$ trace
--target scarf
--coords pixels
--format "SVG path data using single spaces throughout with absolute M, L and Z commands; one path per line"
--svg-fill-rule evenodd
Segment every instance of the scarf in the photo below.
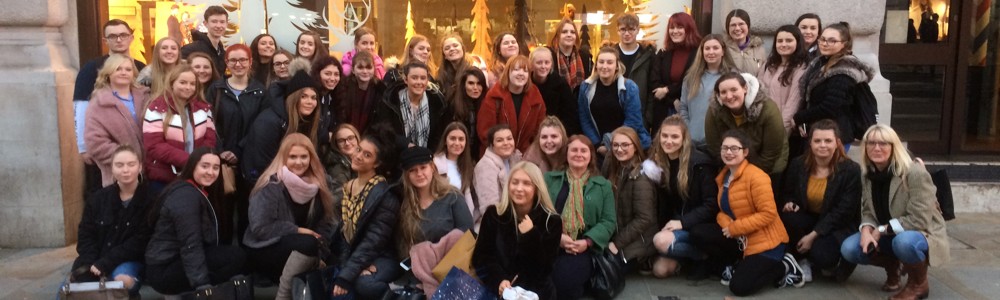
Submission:
M 278 173 L 278 178 L 284 185 L 291 197 L 292 201 L 298 204 L 305 204 L 316 196 L 319 189 L 318 185 L 307 182 L 290 171 L 286 165 Z
M 410 101 L 408 91 L 405 89 L 400 92 L 400 109 L 404 125 L 404 133 L 408 140 L 415 145 L 422 147 L 428 147 L 427 142 L 429 135 L 429 125 L 430 121 L 428 100 L 425 92 L 417 108 L 413 108 Z
M 584 68 L 582 63 L 582 59 L 578 56 L 576 49 L 572 50 L 569 56 L 563 55 L 560 50 L 556 48 L 557 55 L 559 60 L 558 63 L 558 70 L 560 75 L 566 79 L 569 84 L 571 89 L 574 89 L 581 84 L 584 78 Z
M 353 184 L 347 189 L 343 189 L 344 192 L 342 209 L 342 216 L 344 228 L 343 230 L 344 236 L 348 243 L 351 243 L 356 233 L 357 223 L 369 193 L 377 184 L 385 181 L 384 177 L 376 175 L 367 181 L 360 193 L 352 196 L 353 192 Z
M 569 183 L 569 193 L 568 198 L 562 211 L 563 228 L 565 233 L 575 240 L 576 240 L 585 227 L 584 212 L 584 188 L 589 178 L 589 172 L 579 178 L 573 178 L 567 170 L 567 179 Z

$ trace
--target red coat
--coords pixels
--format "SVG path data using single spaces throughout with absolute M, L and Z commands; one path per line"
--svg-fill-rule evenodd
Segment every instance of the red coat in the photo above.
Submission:
M 498 124 L 509 124 L 515 140 L 516 148 L 523 153 L 527 150 L 536 137 L 540 124 L 546 116 L 546 108 L 540 92 L 533 84 L 525 89 L 520 112 L 516 112 L 511 92 L 507 89 L 498 84 L 492 87 L 481 102 L 476 121 L 477 130 L 481 143 L 479 156 L 482 156 L 491 143 L 488 139 L 488 133 L 490 128 Z
M 185 151 L 184 132 L 180 116 L 174 110 L 172 119 L 167 121 L 168 129 L 164 129 L 164 118 L 168 108 L 165 96 L 160 96 L 152 101 L 145 113 L 142 126 L 145 155 L 144 164 L 147 172 L 151 180 L 171 182 L 185 165 L 190 154 Z M 188 105 L 189 114 L 188 119 L 193 123 L 194 139 L 194 148 L 205 146 L 214 148 L 216 144 L 216 133 L 210 104 L 200 100 L 191 100 Z

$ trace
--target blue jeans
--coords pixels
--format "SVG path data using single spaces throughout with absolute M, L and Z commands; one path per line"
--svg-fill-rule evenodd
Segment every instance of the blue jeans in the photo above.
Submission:
M 691 241 L 689 232 L 682 230 L 676 230 L 672 232 L 674 235 L 674 239 L 668 250 L 664 255 L 673 258 L 686 258 L 698 260 L 702 259 L 705 256 Z
M 928 244 L 926 238 L 918 231 L 905 231 L 894 236 L 890 236 L 882 235 L 879 240 L 878 252 L 895 258 L 906 264 L 915 264 L 920 263 L 926 260 L 928 251 Z M 869 254 L 863 253 L 860 244 L 860 232 L 857 232 L 845 239 L 841 246 L 841 253 L 845 259 L 852 263 L 870 265 Z

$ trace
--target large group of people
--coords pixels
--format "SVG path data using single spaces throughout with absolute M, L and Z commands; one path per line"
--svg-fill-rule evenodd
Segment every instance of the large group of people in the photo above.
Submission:
M 127 56 L 133 30 L 123 21 L 111 20 L 102 29 L 111 53 L 86 64 L 78 75 L 75 92 L 80 150 L 89 167 L 87 203 L 80 228 L 74 279 L 114 278 L 136 292 L 141 282 L 164 294 L 182 294 L 222 283 L 241 273 L 277 283 L 279 299 L 290 299 L 291 277 L 324 266 L 336 267 L 331 295 L 379 300 L 399 278 L 416 277 L 428 293 L 439 283 L 425 277 L 428 253 L 451 247 L 463 231 L 477 234 L 469 264 L 489 291 L 499 293 L 516 286 L 535 292 L 543 299 L 577 299 L 584 296 L 596 266 L 592 260 L 608 251 L 627 259 L 626 269 L 665 279 L 684 271 L 692 281 L 716 276 L 737 296 L 751 295 L 768 286 L 802 286 L 820 275 L 844 282 L 859 263 L 882 266 L 888 275 L 882 290 L 899 292 L 891 299 L 915 299 L 928 295 L 927 267 L 948 262 L 948 241 L 928 171 L 909 154 L 892 127 L 875 124 L 862 137 L 853 135 L 849 111 L 854 87 L 872 79 L 872 70 L 852 54 L 851 28 L 844 21 L 823 27 L 818 15 L 808 14 L 777 30 L 769 56 L 760 37 L 752 35 L 750 14 L 737 8 L 725 17 L 725 34 L 700 35 L 692 17 L 682 12 L 669 17 L 663 48 L 636 39 L 640 22 L 635 14 L 623 13 L 615 22 L 621 41 L 602 45 L 593 55 L 582 45 L 573 19 L 561 20 L 549 46 L 530 49 L 512 33 L 497 34 L 491 62 L 475 61 L 459 35 L 447 35 L 439 44 L 417 34 L 408 41 L 400 63 L 380 57 L 374 31 L 364 27 L 355 32 L 354 49 L 335 59 L 319 35 L 308 31 L 296 37 L 295 49 L 279 49 L 275 36 L 260 34 L 250 45 L 221 43 L 229 16 L 225 9 L 213 5 L 204 12 L 206 33 L 197 32 L 191 45 L 167 38 L 157 41 L 148 67 Z M 860 140 L 862 159 L 856 164 L 845 155 L 855 140 Z M 420 261 L 404 271 L 400 261 Z

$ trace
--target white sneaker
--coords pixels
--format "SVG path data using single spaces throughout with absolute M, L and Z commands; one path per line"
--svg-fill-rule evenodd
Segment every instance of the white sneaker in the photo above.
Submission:
M 811 267 L 811 263 L 806 259 L 802 259 L 799 263 L 804 281 L 807 282 L 812 282 L 813 280 L 813 276 Z
M 778 286 L 780 287 L 793 286 L 799 288 L 804 286 L 805 282 L 801 268 L 797 262 L 791 254 L 786 253 L 783 258 L 782 261 L 786 268 L 786 273 L 784 277 L 779 281 Z

